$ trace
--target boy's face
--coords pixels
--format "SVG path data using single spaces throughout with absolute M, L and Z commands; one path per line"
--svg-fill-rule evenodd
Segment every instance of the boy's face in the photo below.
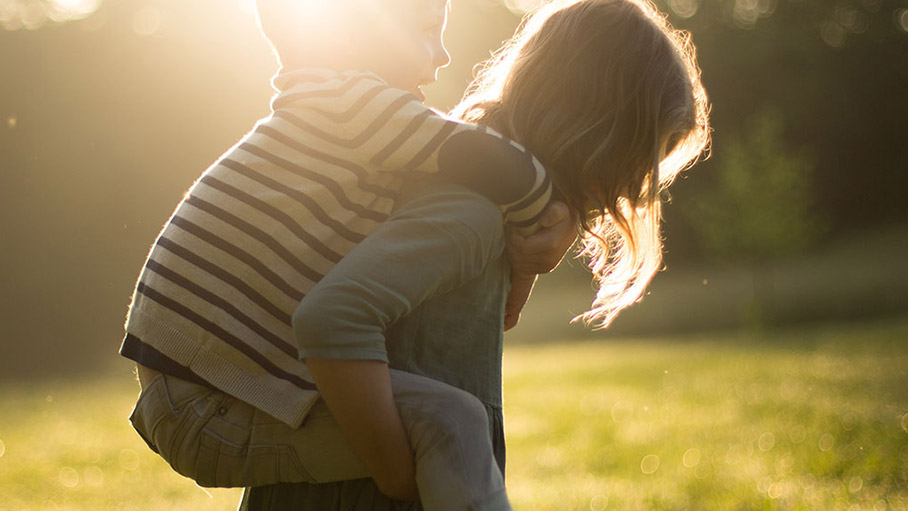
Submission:
M 437 70 L 450 64 L 450 57 L 442 41 L 447 20 L 448 6 L 447 0 L 392 0 L 380 3 L 385 4 L 390 12 L 379 18 L 383 20 L 380 38 L 388 44 L 377 45 L 370 53 L 367 69 L 375 72 L 393 87 L 402 89 L 413 93 L 423 100 L 424 96 L 419 87 L 433 83 L 437 78 Z

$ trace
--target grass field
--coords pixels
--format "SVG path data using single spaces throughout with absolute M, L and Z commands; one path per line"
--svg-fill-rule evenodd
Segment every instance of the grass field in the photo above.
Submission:
M 908 321 L 791 330 L 758 338 L 717 334 L 665 339 L 588 341 L 505 348 L 505 409 L 509 451 L 508 484 L 517 510 L 908 510 Z M 125 421 L 136 393 L 126 365 L 88 381 L 55 381 L 0 388 L 0 510 L 233 510 L 240 496 L 237 490 L 207 491 L 174 474 L 143 445 Z

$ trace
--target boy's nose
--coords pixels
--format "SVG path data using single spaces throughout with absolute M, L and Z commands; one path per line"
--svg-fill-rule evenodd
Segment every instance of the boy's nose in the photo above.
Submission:
M 436 49 L 434 53 L 435 57 L 435 63 L 436 70 L 442 68 L 447 67 L 451 62 L 451 57 L 446 47 L 442 44 Z

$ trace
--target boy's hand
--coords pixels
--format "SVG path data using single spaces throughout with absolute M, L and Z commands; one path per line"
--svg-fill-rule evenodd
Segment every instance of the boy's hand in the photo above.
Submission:
M 511 287 L 505 307 L 504 331 L 509 330 L 517 324 L 520 314 L 530 295 L 537 274 L 550 272 L 558 265 L 577 238 L 576 223 L 570 214 L 568 207 L 563 202 L 555 201 L 548 206 L 540 219 L 541 230 L 531 235 L 524 237 L 513 229 L 509 229 L 507 246 L 511 269 Z
M 571 215 L 567 205 L 559 201 L 554 201 L 547 207 L 539 221 L 542 229 L 528 236 L 522 236 L 514 229 L 508 229 L 507 250 L 513 274 L 525 276 L 547 273 L 553 270 L 558 265 L 575 241 L 578 235 L 575 222 Z

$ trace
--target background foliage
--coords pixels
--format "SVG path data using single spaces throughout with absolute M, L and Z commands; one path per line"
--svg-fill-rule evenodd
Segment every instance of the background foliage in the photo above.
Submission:
M 130 293 L 146 251 L 179 198 L 196 176 L 267 112 L 275 63 L 254 25 L 249 0 L 1 0 L 0 5 L 0 237 L 0 336 L 0 379 L 94 368 L 98 360 L 114 358 Z M 766 199 L 764 208 L 799 220 L 763 220 L 762 227 L 783 228 L 803 251 L 767 259 L 794 289 L 777 286 L 775 299 L 784 309 L 778 317 L 784 322 L 897 313 L 908 311 L 908 272 L 901 260 L 908 241 L 908 202 L 903 197 L 908 181 L 908 93 L 908 3 L 904 0 L 668 0 L 660 3 L 677 26 L 691 30 L 713 107 L 714 157 L 694 169 L 673 187 L 673 202 L 666 210 L 667 273 L 657 276 L 650 296 L 615 322 L 614 334 L 734 327 L 752 290 L 738 275 L 757 254 L 746 248 L 729 255 L 726 266 L 709 265 L 716 243 L 732 243 L 732 237 L 698 236 L 709 224 L 707 210 L 741 201 L 721 188 L 728 173 L 737 169 L 748 188 L 764 184 L 780 162 L 793 161 L 800 193 L 751 190 L 750 199 Z M 429 103 L 443 109 L 453 105 L 470 79 L 472 67 L 511 34 L 519 19 L 518 11 L 533 1 L 454 0 L 448 38 L 454 61 L 429 91 Z M 557 296 L 556 307 L 536 297 L 514 339 L 544 338 L 565 330 L 569 318 L 589 303 L 589 282 L 576 263 L 544 281 L 538 297 Z M 771 148 L 778 158 L 755 161 L 749 155 L 761 143 L 760 112 L 777 111 Z M 822 219 L 820 231 L 811 219 Z

